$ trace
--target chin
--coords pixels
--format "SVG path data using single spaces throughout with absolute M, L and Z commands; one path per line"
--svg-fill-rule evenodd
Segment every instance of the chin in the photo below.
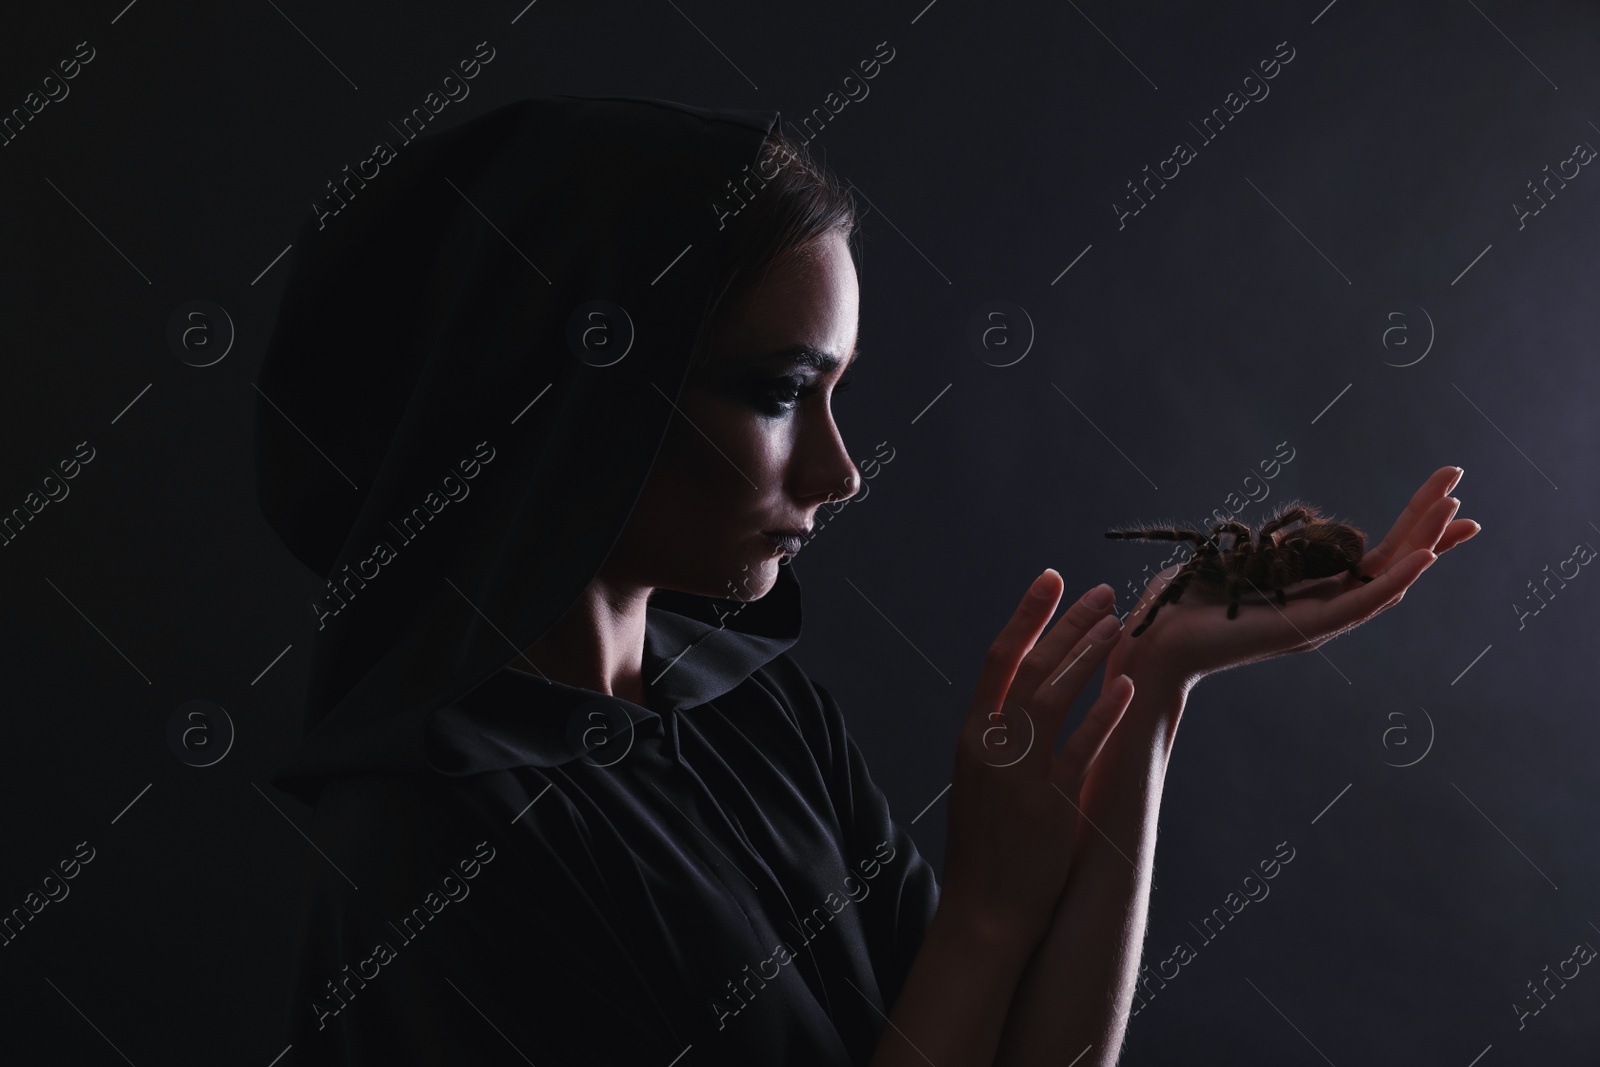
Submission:
M 658 587 L 673 589 L 713 599 L 746 602 L 762 599 L 775 586 L 778 576 L 779 557 L 773 556 L 751 561 L 747 566 L 719 569 L 715 574 L 698 574 L 680 581 L 663 583 Z
M 761 599 L 774 587 L 777 577 L 778 559 L 774 557 L 760 561 L 726 581 L 721 590 L 710 595 L 747 602 Z

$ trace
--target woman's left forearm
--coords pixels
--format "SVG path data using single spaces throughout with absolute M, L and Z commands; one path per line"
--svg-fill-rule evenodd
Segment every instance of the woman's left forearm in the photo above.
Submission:
M 1159 809 L 1166 769 L 1188 686 L 1128 671 L 1136 686 L 1133 700 L 1090 768 L 1078 802 L 1081 807 L 1071 869 L 1050 929 L 1033 954 L 1014 995 L 995 1064 L 1008 1066 L 1112 1067 L 1117 1061 L 1128 1021 L 1145 931 Z

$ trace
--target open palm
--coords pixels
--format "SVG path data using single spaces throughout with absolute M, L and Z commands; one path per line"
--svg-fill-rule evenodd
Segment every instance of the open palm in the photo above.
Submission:
M 1481 527 L 1471 519 L 1453 519 L 1460 502 L 1448 495 L 1460 478 L 1459 468 L 1443 467 L 1426 479 L 1382 542 L 1364 555 L 1359 569 L 1374 580 L 1365 583 L 1347 574 L 1304 581 L 1285 588 L 1286 604 L 1278 605 L 1266 588 L 1241 600 L 1237 617 L 1229 620 L 1225 603 L 1208 598 L 1191 584 L 1178 601 L 1165 604 L 1147 630 L 1136 638 L 1131 632 L 1143 620 L 1179 568 L 1175 564 L 1151 579 L 1108 658 L 1105 679 L 1122 674 L 1154 676 L 1186 688 L 1207 674 L 1281 655 L 1313 649 L 1398 603 L 1411 584 L 1440 555 L 1476 534 Z

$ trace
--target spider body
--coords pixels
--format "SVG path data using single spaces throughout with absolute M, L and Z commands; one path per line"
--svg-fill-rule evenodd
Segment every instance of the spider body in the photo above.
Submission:
M 1265 596 L 1270 591 L 1279 605 L 1287 603 L 1284 588 L 1301 581 L 1347 573 L 1366 583 L 1373 579 L 1360 573 L 1360 562 L 1365 553 L 1366 534 L 1352 526 L 1327 520 L 1313 506 L 1291 502 L 1280 506 L 1275 514 L 1257 530 L 1238 520 L 1215 523 L 1209 533 L 1178 527 L 1107 530 L 1106 538 L 1119 539 L 1191 541 L 1196 547 L 1190 559 L 1183 564 L 1151 608 L 1147 618 L 1130 633 L 1135 638 L 1148 628 L 1162 605 L 1177 601 L 1190 584 L 1225 597 L 1228 604 L 1227 618 L 1236 618 L 1242 594 L 1250 590 Z M 1220 544 L 1223 534 L 1234 537 L 1226 550 Z M 1301 526 L 1280 533 L 1297 521 Z

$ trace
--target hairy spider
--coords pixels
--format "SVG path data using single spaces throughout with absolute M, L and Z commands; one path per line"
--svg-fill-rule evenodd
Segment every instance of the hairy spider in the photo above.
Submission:
M 1194 541 L 1196 548 L 1149 610 L 1147 618 L 1130 633 L 1136 637 L 1148 628 L 1162 605 L 1177 601 L 1191 582 L 1204 589 L 1227 597 L 1229 620 L 1237 616 L 1242 593 L 1248 588 L 1265 596 L 1264 590 L 1273 590 L 1277 604 L 1287 603 L 1284 588 L 1297 582 L 1347 573 L 1367 583 L 1374 579 L 1360 573 L 1359 563 L 1365 553 L 1366 535 L 1357 528 L 1325 519 L 1313 505 L 1292 501 L 1282 503 L 1256 534 L 1250 525 L 1237 521 L 1216 522 L 1209 535 L 1187 528 L 1126 528 L 1107 531 L 1106 537 L 1116 539 Z M 1234 535 L 1231 545 L 1223 550 L 1219 542 L 1224 534 Z M 1303 525 L 1285 532 L 1278 532 L 1298 520 Z

